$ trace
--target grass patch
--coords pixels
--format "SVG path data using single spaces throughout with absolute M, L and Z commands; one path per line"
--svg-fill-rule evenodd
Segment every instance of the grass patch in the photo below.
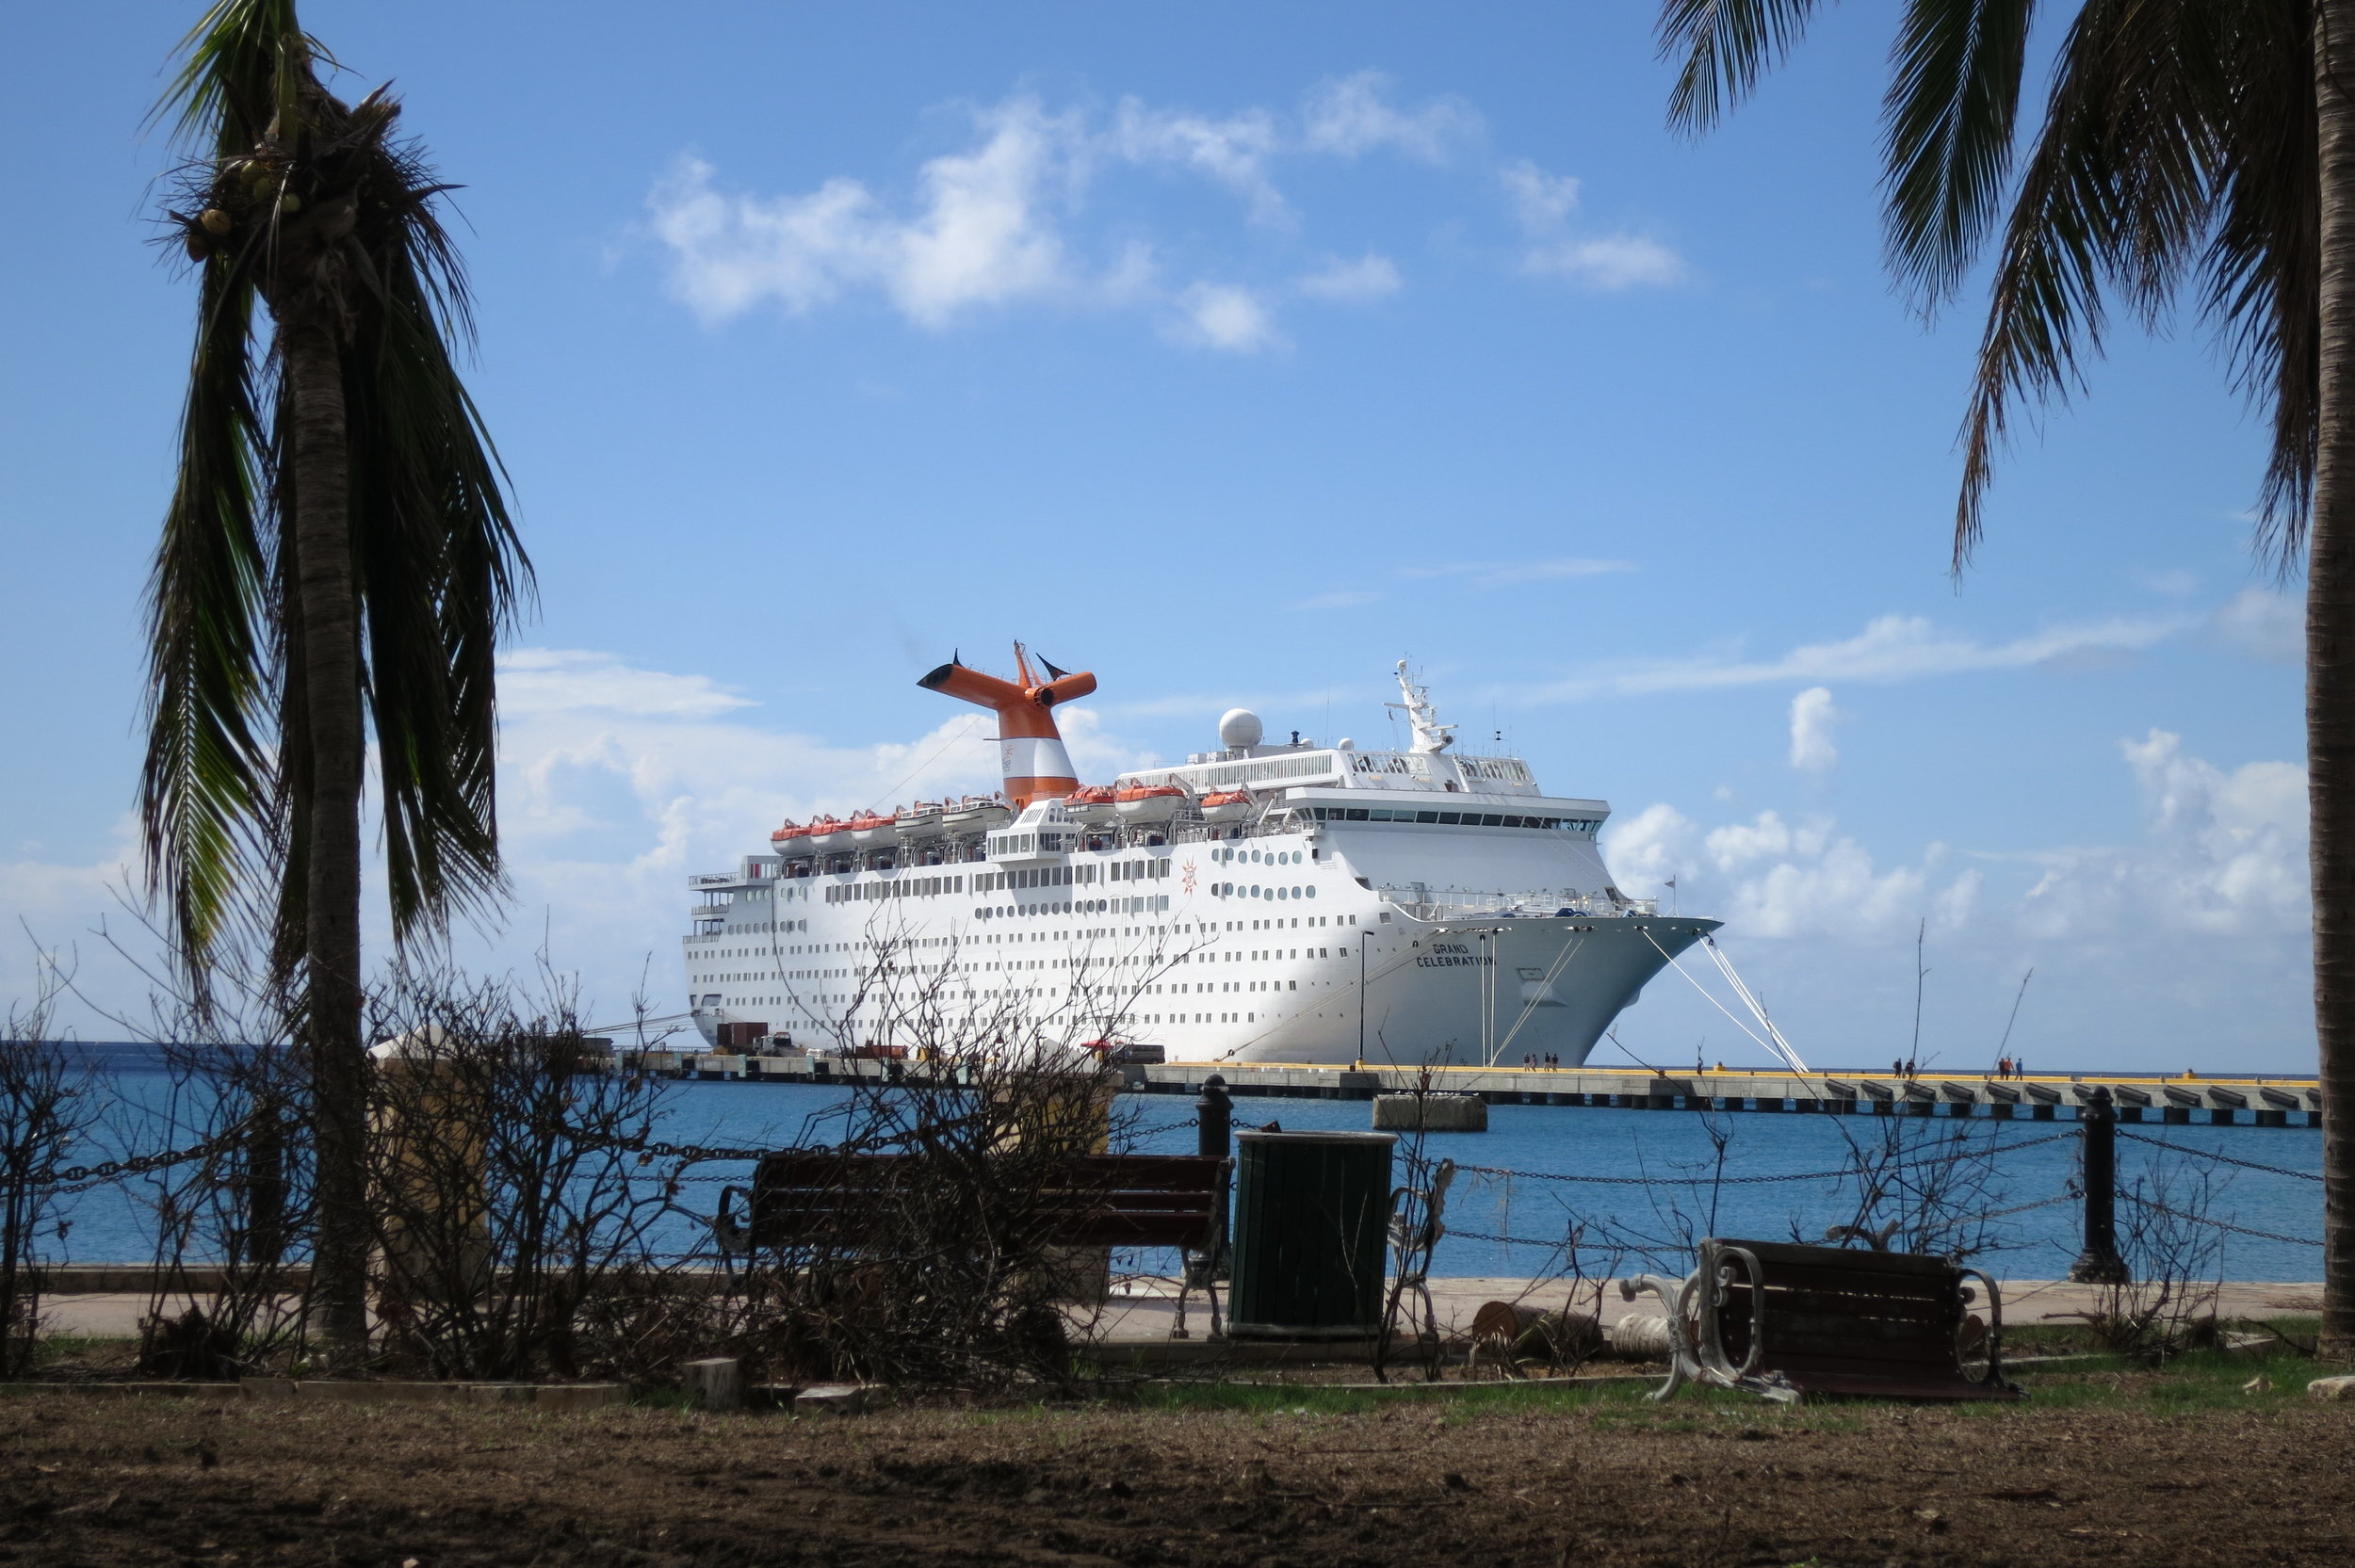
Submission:
M 1129 1398 L 1137 1408 L 1186 1411 L 1227 1411 L 1279 1414 L 1349 1414 L 1406 1406 L 1425 1406 L 1453 1417 L 1485 1414 L 1642 1406 L 1647 1385 L 1633 1382 L 1563 1380 L 1433 1383 L 1403 1382 L 1378 1388 L 1271 1382 L 1158 1383 L 1139 1386 Z

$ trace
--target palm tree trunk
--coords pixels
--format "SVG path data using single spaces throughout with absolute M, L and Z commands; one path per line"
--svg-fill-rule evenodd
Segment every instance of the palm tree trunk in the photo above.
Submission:
M 2314 11 L 2321 215 L 2321 373 L 2317 463 L 2309 550 L 2307 712 L 2316 1017 L 2324 1126 L 2324 1300 L 2320 1351 L 2332 1361 L 2355 1361 L 2355 0 L 2322 0 Z
M 314 1103 L 317 1216 L 313 1255 L 322 1327 L 333 1350 L 349 1359 L 365 1342 L 369 1226 L 365 1177 L 365 1092 L 362 1023 L 360 918 L 362 857 L 360 813 L 365 746 L 360 684 L 358 618 L 349 504 L 349 453 L 340 356 L 330 330 L 321 323 L 298 323 L 282 346 L 288 394 L 294 506 L 290 521 L 305 671 L 305 701 L 312 751 L 304 933 L 305 1027 L 310 1055 Z

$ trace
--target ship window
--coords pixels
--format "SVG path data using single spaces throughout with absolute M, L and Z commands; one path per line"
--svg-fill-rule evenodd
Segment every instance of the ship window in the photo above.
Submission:
M 1443 825 L 1459 825 L 1462 818 L 1461 814 L 1453 812 L 1443 812 L 1437 814 L 1437 821 Z M 1474 825 L 1478 824 L 1476 815 L 1474 820 Z
M 1480 825 L 1494 827 L 1503 825 L 1503 817 L 1499 815 L 1490 814 L 1480 816 Z
M 1419 823 L 1434 823 L 1439 820 L 1440 813 L 1427 812 L 1417 812 L 1412 819 Z

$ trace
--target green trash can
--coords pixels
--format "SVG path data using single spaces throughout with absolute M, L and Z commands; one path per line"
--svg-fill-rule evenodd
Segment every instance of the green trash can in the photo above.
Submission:
M 1341 1132 L 1277 1132 L 1238 1131 L 1236 1211 L 1227 1332 L 1232 1336 L 1305 1339 L 1350 1339 L 1376 1337 L 1382 1319 L 1393 1137 L 1386 1134 Z

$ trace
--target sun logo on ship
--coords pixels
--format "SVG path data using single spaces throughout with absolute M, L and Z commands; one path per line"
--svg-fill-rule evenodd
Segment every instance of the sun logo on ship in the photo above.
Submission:
M 1194 861 L 1191 857 L 1183 863 L 1181 873 L 1181 884 L 1183 892 L 1189 895 L 1193 894 L 1196 888 Z

